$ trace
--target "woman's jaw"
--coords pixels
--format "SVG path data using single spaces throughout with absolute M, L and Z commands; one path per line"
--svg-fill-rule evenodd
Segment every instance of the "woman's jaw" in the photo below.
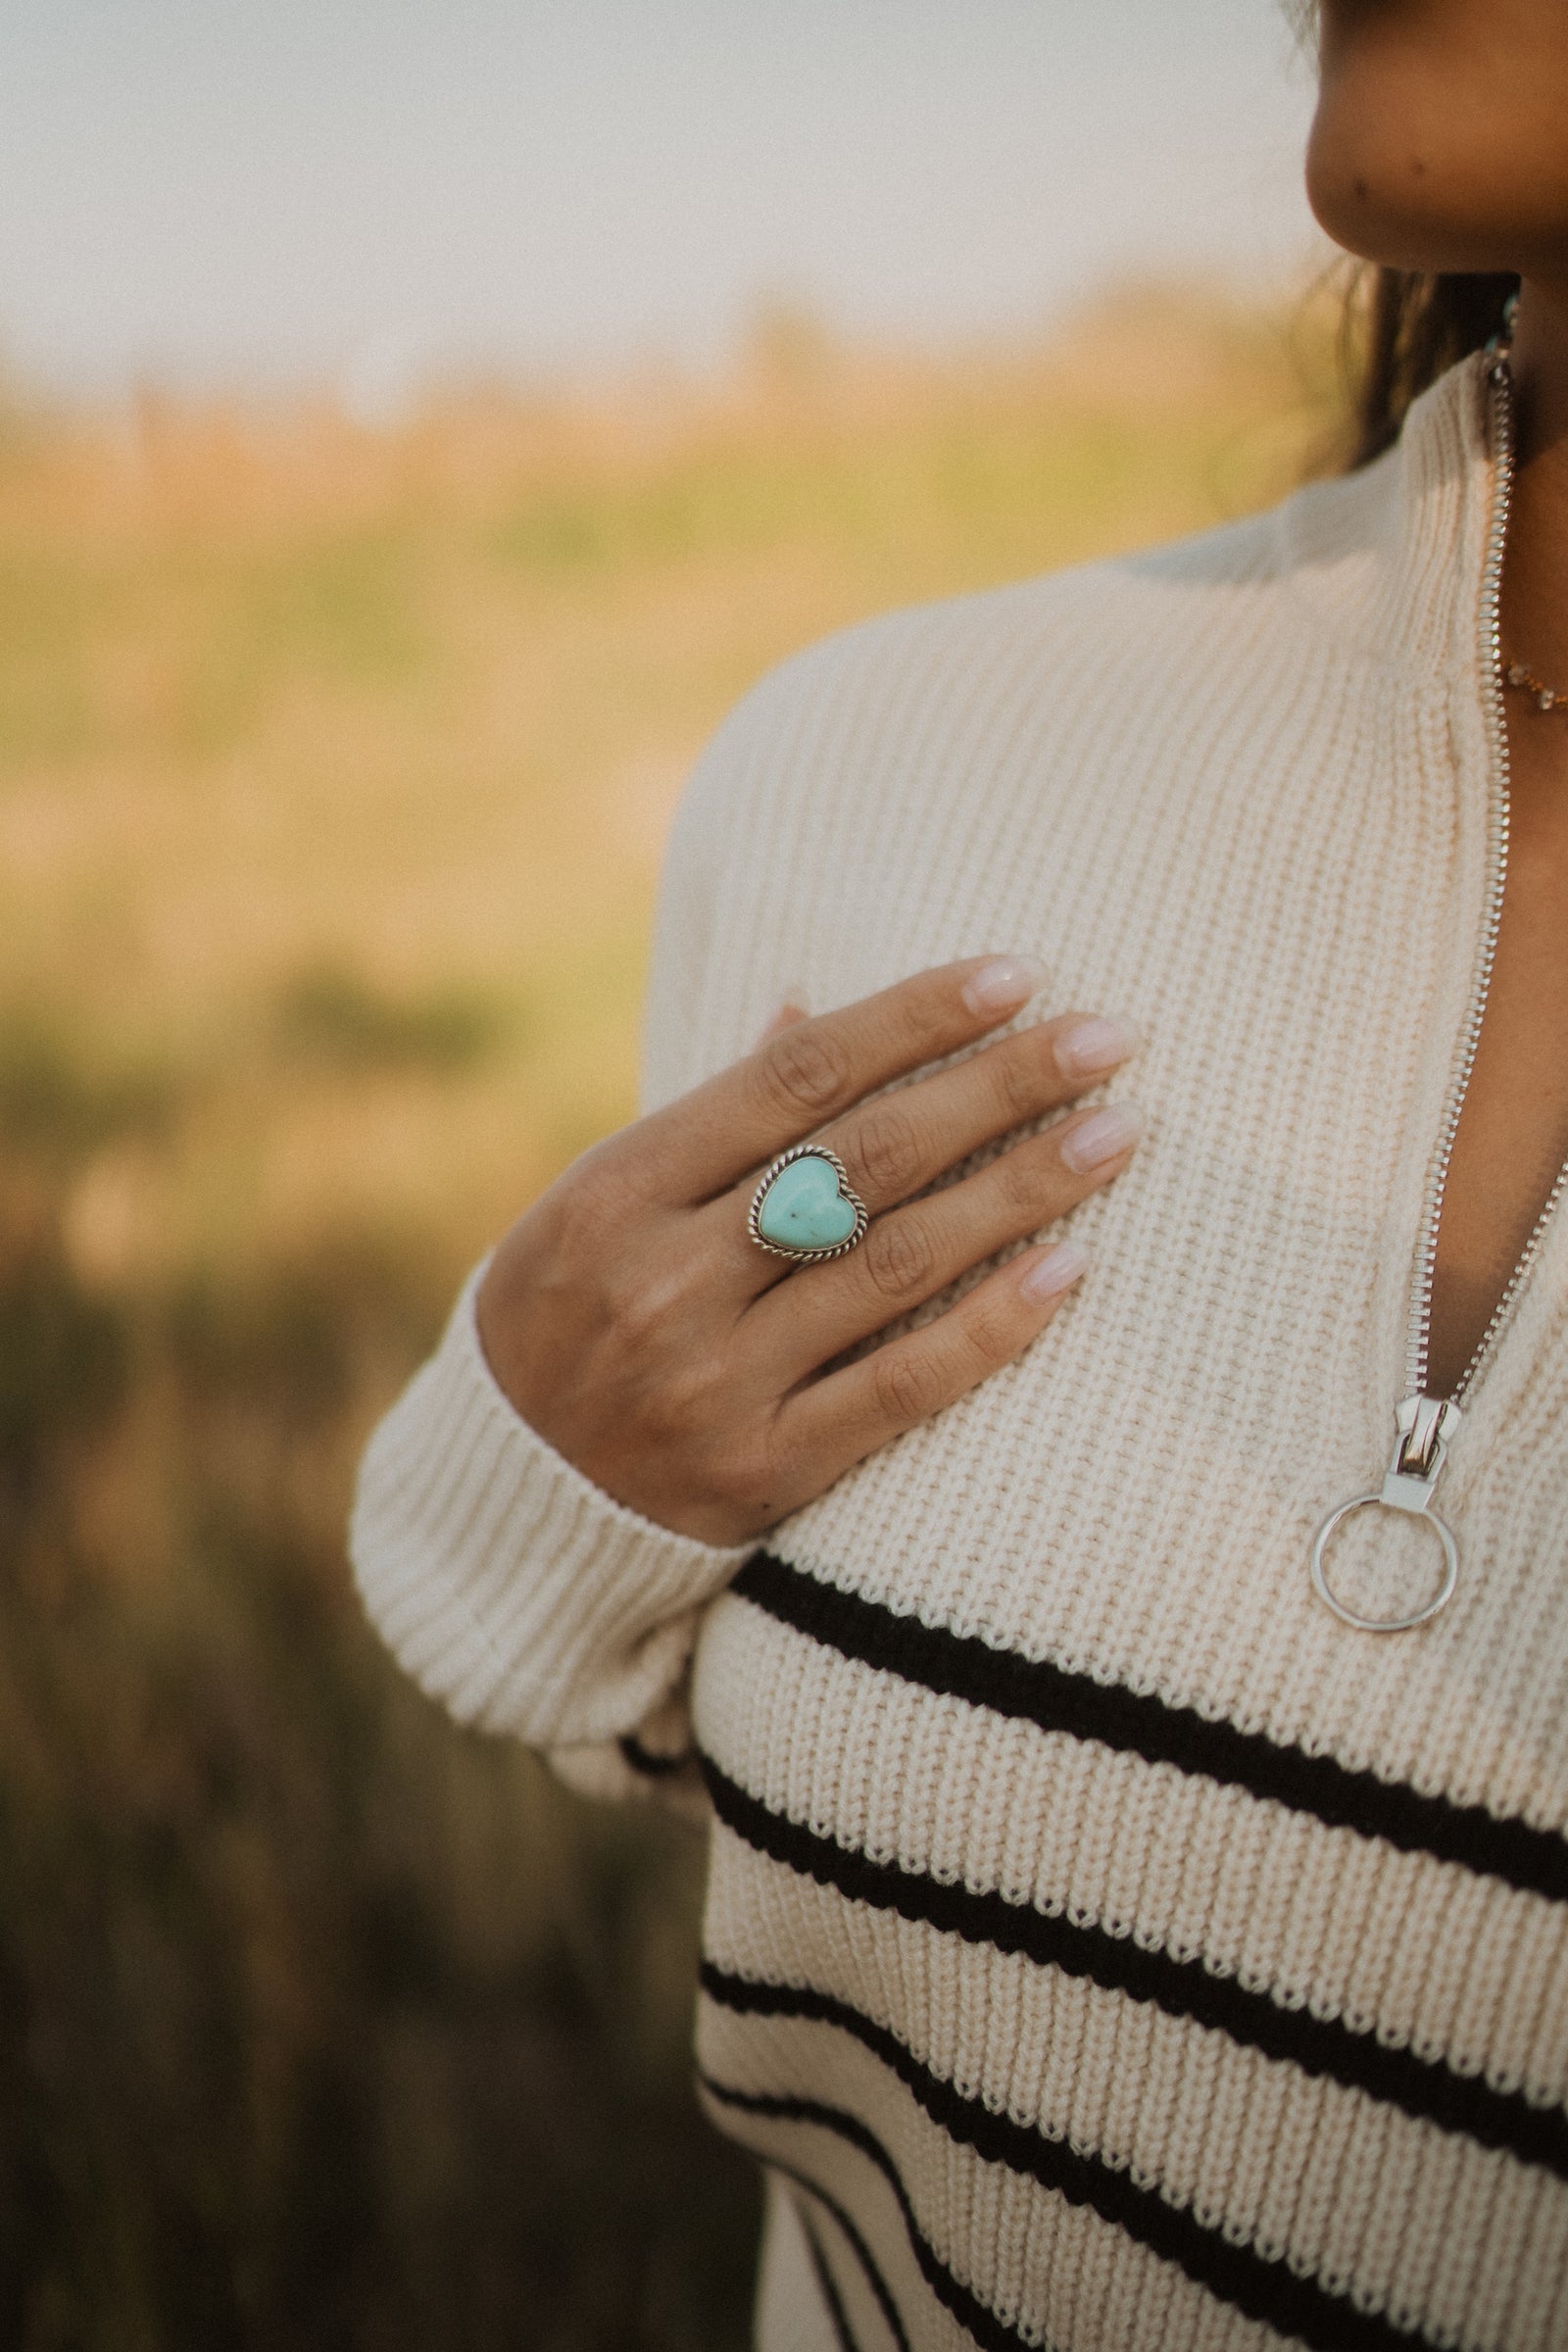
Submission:
M 1374 263 L 1411 271 L 1517 272 L 1568 307 L 1568 11 L 1559 0 L 1323 0 L 1319 10 L 1320 92 L 1306 161 L 1307 191 L 1315 216 L 1337 243 Z

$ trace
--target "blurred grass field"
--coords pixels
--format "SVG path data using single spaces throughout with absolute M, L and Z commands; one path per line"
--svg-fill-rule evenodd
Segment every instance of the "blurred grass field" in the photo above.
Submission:
M 740 2352 L 757 2213 L 752 2180 L 696 2117 L 686 2081 L 700 1841 L 671 1824 L 581 1806 L 521 1751 L 457 1730 L 398 1676 L 359 1618 L 341 1544 L 354 1463 L 368 1427 L 433 1339 L 462 1270 L 588 1141 L 632 1114 L 639 996 L 661 841 L 688 763 L 728 704 L 777 658 L 854 617 L 1200 528 L 1279 496 L 1328 442 L 1339 399 L 1328 318 L 1149 289 L 1107 304 L 1049 346 L 924 358 L 839 350 L 802 317 L 767 317 L 722 385 L 653 377 L 596 393 L 453 392 L 394 427 L 355 425 L 328 399 L 266 411 L 143 400 L 109 414 L 0 405 L 0 2342 L 35 2352 L 158 2352 L 222 2345 L 375 2352 Z

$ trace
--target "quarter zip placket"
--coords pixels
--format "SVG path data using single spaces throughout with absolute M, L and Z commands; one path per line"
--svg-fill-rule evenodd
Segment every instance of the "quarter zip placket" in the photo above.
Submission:
M 1442 1399 L 1428 1394 L 1431 1311 L 1439 1234 L 1454 1142 L 1470 1085 L 1494 968 L 1507 874 L 1510 823 L 1509 755 L 1500 654 L 1500 587 L 1514 477 L 1514 402 L 1510 362 L 1505 350 L 1496 351 L 1489 369 L 1493 468 L 1492 510 L 1481 594 L 1480 648 L 1491 761 L 1492 797 L 1488 840 L 1488 876 L 1480 948 L 1453 1078 L 1426 1189 L 1408 1310 L 1404 1395 L 1396 1411 L 1396 1441 L 1381 1488 L 1347 1500 L 1328 1514 L 1315 1532 L 1310 1558 L 1312 1584 L 1319 1597 L 1342 1621 L 1362 1632 L 1395 1633 L 1430 1622 L 1450 1599 L 1458 1582 L 1458 1546 L 1451 1530 L 1434 1507 L 1435 1493 L 1469 1394 L 1494 1353 L 1541 1248 L 1544 1236 L 1568 1184 L 1568 1162 L 1560 1169 L 1490 1319 L 1450 1396 Z M 1336 1530 L 1351 1513 L 1373 1505 L 1424 1518 L 1443 1547 L 1443 1580 L 1430 1602 L 1406 1615 L 1376 1619 L 1353 1610 L 1331 1591 L 1325 1571 L 1325 1552 Z

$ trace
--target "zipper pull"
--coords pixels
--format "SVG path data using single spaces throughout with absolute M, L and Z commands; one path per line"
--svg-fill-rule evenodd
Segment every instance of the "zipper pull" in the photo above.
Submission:
M 1454 1534 L 1432 1506 L 1434 1493 L 1446 1459 L 1447 1448 L 1462 1420 L 1461 1408 L 1451 1400 L 1413 1394 L 1400 1401 L 1396 1414 L 1397 1437 L 1381 1489 L 1352 1497 L 1330 1512 L 1317 1529 L 1311 1549 L 1311 1582 L 1318 1596 L 1343 1622 L 1361 1632 L 1390 1633 L 1411 1630 L 1431 1620 L 1449 1601 L 1457 1582 L 1458 1555 Z M 1436 1595 L 1417 1612 L 1394 1618 L 1372 1618 L 1356 1612 L 1335 1595 L 1328 1584 L 1324 1568 L 1325 1548 L 1336 1530 L 1349 1514 L 1366 1507 L 1387 1508 L 1421 1517 L 1439 1539 L 1444 1554 L 1444 1576 Z
M 1396 1409 L 1397 1443 L 1378 1499 L 1389 1507 L 1419 1512 L 1429 1510 L 1434 1488 L 1446 1459 L 1447 1446 L 1463 1418 L 1460 1407 L 1450 1399 L 1436 1399 L 1423 1395 L 1404 1398 Z

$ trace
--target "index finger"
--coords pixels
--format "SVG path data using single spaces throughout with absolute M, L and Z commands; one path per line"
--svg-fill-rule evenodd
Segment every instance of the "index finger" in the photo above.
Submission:
M 662 1199 L 694 1205 L 711 1199 L 889 1081 L 980 1038 L 1021 1008 L 1045 982 L 1045 967 L 1031 956 L 976 956 L 930 968 L 831 1012 L 798 1021 L 743 1058 L 637 1124 L 637 1158 L 651 1189 Z

